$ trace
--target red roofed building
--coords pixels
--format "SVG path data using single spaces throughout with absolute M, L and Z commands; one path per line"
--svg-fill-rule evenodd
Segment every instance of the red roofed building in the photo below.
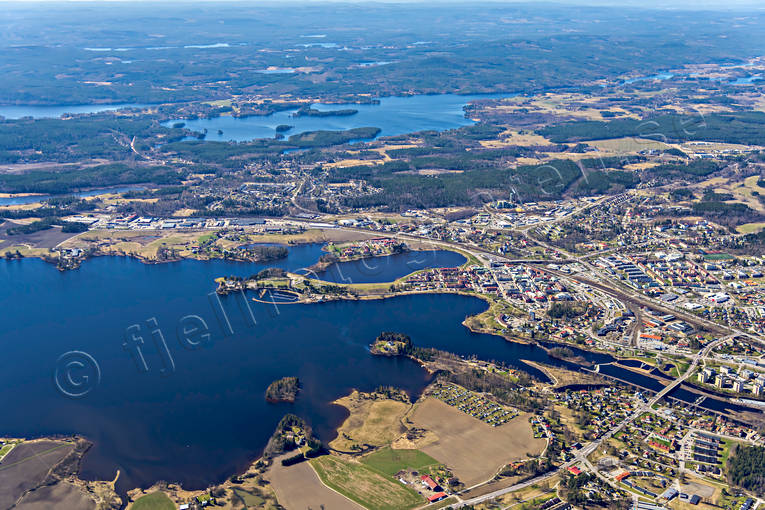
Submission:
M 430 489 L 434 491 L 442 489 L 440 487 L 430 476 L 426 475 L 422 475 L 421 478 L 422 482 Z
M 616 476 L 615 479 L 620 482 L 626 478 L 630 476 L 630 472 L 626 471 Z
M 428 496 L 428 501 L 432 503 L 432 502 L 436 502 L 446 498 L 447 494 L 443 492 L 439 492 L 435 494 L 429 497 Z
M 581 474 L 581 470 L 579 468 L 575 466 L 572 466 L 568 468 L 568 471 L 575 475 L 577 475 Z

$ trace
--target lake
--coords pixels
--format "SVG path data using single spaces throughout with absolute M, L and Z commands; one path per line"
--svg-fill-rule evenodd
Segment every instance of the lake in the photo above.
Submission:
M 408 295 L 384 300 L 340 301 L 312 305 L 255 303 L 245 295 L 216 296 L 213 278 L 224 275 L 249 276 L 268 266 L 264 264 L 190 260 L 149 266 L 128 258 L 100 257 L 85 262 L 78 271 L 62 272 L 39 260 L 0 261 L 0 306 L 7 321 L 0 334 L 4 362 L 0 378 L 0 429 L 4 435 L 27 437 L 57 434 L 82 434 L 95 443 L 82 462 L 82 477 L 111 480 L 120 468 L 119 491 L 148 486 L 160 479 L 182 482 L 187 488 L 203 488 L 241 471 L 260 454 L 280 418 L 290 411 L 308 420 L 321 439 L 330 440 L 347 413 L 330 402 L 356 389 L 368 392 L 383 384 L 403 388 L 416 398 L 430 381 L 428 374 L 412 360 L 370 356 L 368 346 L 381 331 L 392 330 L 409 334 L 416 345 L 446 350 L 460 355 L 500 361 L 546 381 L 544 374 L 520 361 L 524 359 L 575 368 L 573 364 L 549 357 L 541 347 L 509 342 L 495 336 L 473 333 L 461 324 L 465 318 L 487 309 L 484 300 L 455 294 Z M 412 271 L 412 266 L 458 264 L 465 260 L 447 252 L 434 252 L 421 259 L 422 251 L 373 260 L 384 272 L 356 274 L 371 282 Z M 303 387 L 295 404 L 269 404 L 264 401 L 267 384 L 283 376 L 298 376 Z M 269 264 L 294 271 L 314 264 L 322 253 L 320 244 L 290 246 L 288 258 Z M 609 363 L 610 356 L 574 350 L 592 363 Z M 338 265 L 349 275 L 350 266 Z
M 466 262 L 466 258 L 458 253 L 445 250 L 432 250 L 428 251 L 411 251 L 389 256 L 368 258 L 332 264 L 324 271 L 315 275 L 318 279 L 339 283 L 367 283 L 390 282 L 418 270 L 441 267 L 458 267 Z
M 144 108 L 148 105 L 138 104 L 102 104 L 80 105 L 54 105 L 50 106 L 30 105 L 12 105 L 0 106 L 0 116 L 10 119 L 17 119 L 25 117 L 42 118 L 58 118 L 65 114 L 81 114 L 96 113 L 104 111 L 111 111 L 126 108 Z
M 279 419 L 289 411 L 307 418 L 321 438 L 332 439 L 335 427 L 346 417 L 345 410 L 329 403 L 356 388 L 369 391 L 380 385 L 400 386 L 416 397 L 430 380 L 426 372 L 409 359 L 371 357 L 367 347 L 382 330 L 397 330 L 410 334 L 417 345 L 439 347 L 460 354 L 500 360 L 544 377 L 519 359 L 554 362 L 538 347 L 506 342 L 497 337 L 472 333 L 461 324 L 465 317 L 484 311 L 486 304 L 478 299 L 452 294 L 405 296 L 379 301 L 343 301 L 314 305 L 288 304 L 276 306 L 241 300 L 236 294 L 221 298 L 222 308 L 217 305 L 213 279 L 221 275 L 249 276 L 266 266 L 260 264 L 188 261 L 148 266 L 129 258 L 101 257 L 87 261 L 78 271 L 62 272 L 37 259 L 0 262 L 0 305 L 11 322 L 0 334 L 5 362 L 0 380 L 0 428 L 5 436 L 28 436 L 81 433 L 96 443 L 83 462 L 83 477 L 109 479 L 120 469 L 119 490 L 148 485 L 159 479 L 180 481 L 192 488 L 223 480 L 257 458 Z M 91 375 L 92 390 L 78 398 L 67 397 L 56 388 L 55 369 L 63 370 L 59 357 L 71 351 L 85 352 L 98 364 L 100 375 L 87 363 L 72 373 L 73 380 L 89 388 L 81 376 Z M 304 385 L 296 404 L 266 404 L 263 391 L 273 379 L 296 374 Z M 210 329 L 211 341 L 195 349 L 179 340 L 179 321 L 191 315 L 199 316 Z M 293 271 L 314 263 L 321 253 L 319 245 L 291 246 L 289 257 L 273 264 Z M 144 341 L 142 351 L 145 365 L 138 363 L 128 328 Z M 63 390 L 76 394 L 82 387 L 64 381 Z M 244 303 L 249 303 L 256 322 L 250 323 Z
M 380 99 L 380 104 L 358 104 L 339 105 L 313 104 L 314 108 L 322 110 L 355 109 L 358 113 L 346 116 L 313 117 L 309 116 L 291 117 L 296 110 L 280 112 L 267 116 L 253 116 L 242 118 L 223 116 L 213 118 L 188 120 L 178 119 L 166 122 L 162 125 L 169 127 L 178 122 L 185 122 L 185 127 L 194 131 L 201 132 L 207 129 L 206 140 L 219 141 L 244 141 L 260 138 L 274 138 L 277 125 L 290 125 L 295 127 L 284 133 L 286 137 L 307 131 L 326 130 L 340 131 L 360 127 L 377 127 L 381 129 L 379 136 L 392 136 L 426 130 L 434 130 L 441 131 L 473 124 L 472 120 L 465 118 L 463 108 L 468 102 L 479 99 L 508 97 L 513 94 L 467 95 L 419 95 L 404 97 L 386 97 Z
M 146 189 L 141 186 L 129 185 L 127 186 L 118 186 L 64 194 L 50 195 L 35 195 L 4 197 L 0 197 L 0 206 L 17 205 L 31 204 L 45 201 L 54 198 L 60 198 L 70 196 L 74 196 L 79 198 L 83 198 L 114 193 L 122 193 L 130 191 L 136 191 Z

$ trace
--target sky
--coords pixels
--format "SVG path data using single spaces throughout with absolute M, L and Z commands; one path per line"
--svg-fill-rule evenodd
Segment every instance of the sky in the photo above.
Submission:
M 319 3 L 352 3 L 356 4 L 373 3 L 464 3 L 478 5 L 485 3 L 509 3 L 575 5 L 658 8 L 683 9 L 699 10 L 704 9 L 754 9 L 761 10 L 765 9 L 765 2 L 761 0 L 264 0 L 223 0 L 227 2 L 238 2 L 254 4 Z M 27 4 L 66 3 L 103 3 L 130 2 L 161 3 L 165 4 L 203 2 L 211 3 L 220 2 L 220 0 L 0 0 L 0 4 L 22 3 Z

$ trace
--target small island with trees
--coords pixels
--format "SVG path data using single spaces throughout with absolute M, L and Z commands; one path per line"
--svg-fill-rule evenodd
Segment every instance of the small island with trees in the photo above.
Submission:
M 319 110 L 307 105 L 297 110 L 293 115 L 293 117 L 301 117 L 305 116 L 318 117 L 343 116 L 349 116 L 357 114 L 359 110 L 353 109 L 325 110 Z
M 284 377 L 274 381 L 268 386 L 265 397 L 268 402 L 273 403 L 285 402 L 294 403 L 300 386 L 299 379 L 296 377 Z
M 374 343 L 370 345 L 370 351 L 373 355 L 390 356 L 399 356 L 408 355 L 412 352 L 413 346 L 411 339 L 408 335 L 402 333 L 392 332 L 382 332 L 376 339 Z

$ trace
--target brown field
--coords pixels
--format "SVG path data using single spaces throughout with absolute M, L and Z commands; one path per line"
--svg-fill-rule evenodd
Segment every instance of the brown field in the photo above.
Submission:
M 26 442 L 18 445 L 5 456 L 0 466 L 0 508 L 9 508 L 26 492 L 36 487 L 44 481 L 51 469 L 73 450 L 74 444 L 61 441 L 41 440 Z
M 483 482 L 494 476 L 500 467 L 511 462 L 526 458 L 526 454 L 539 455 L 547 443 L 542 439 L 535 439 L 528 421 L 528 414 L 524 413 L 502 426 L 493 427 L 460 411 L 434 398 L 428 397 L 416 406 L 410 417 L 415 426 L 432 432 L 438 438 L 416 447 L 447 465 L 467 487 Z
M 45 486 L 35 490 L 24 497 L 20 503 L 13 508 L 17 510 L 47 510 L 53 508 L 60 508 L 70 510 L 94 510 L 96 507 L 96 503 L 84 494 L 78 487 L 66 482 L 60 482 L 51 486 Z
M 264 477 L 270 481 L 280 504 L 288 510 L 306 510 L 310 508 L 316 509 L 321 507 L 333 510 L 363 510 L 363 507 L 325 486 L 319 479 L 309 462 L 304 462 L 291 466 L 285 467 L 281 465 L 281 459 L 291 455 L 290 454 L 274 459 L 274 463 Z
M 90 247 L 99 246 L 102 252 L 110 254 L 123 254 L 136 255 L 150 260 L 155 259 L 160 247 L 173 248 L 179 251 L 180 256 L 189 257 L 193 256 L 191 249 L 199 244 L 199 238 L 216 230 L 173 231 L 157 230 L 92 230 L 67 240 L 61 247 L 86 249 Z M 272 243 L 285 244 L 359 240 L 373 237 L 369 234 L 351 232 L 335 229 L 327 230 L 311 229 L 298 234 L 260 234 L 248 230 L 248 243 Z M 219 240 L 216 244 L 226 248 L 230 248 L 241 243 L 223 240 Z M 23 236 L 13 236 L 13 240 L 19 238 Z M 36 235 L 51 231 L 44 231 Z M 76 235 L 66 234 L 71 237 Z
M 331 241 L 336 242 L 341 242 L 362 240 L 375 237 L 375 234 L 368 234 L 337 229 L 309 229 L 300 234 L 291 235 L 277 234 L 254 235 L 251 242 L 258 243 L 278 243 L 282 244 L 295 243 L 310 243 L 327 242 Z
M 758 185 L 759 175 L 754 175 L 744 179 L 720 177 L 712 178 L 692 186 L 694 188 L 698 190 L 705 190 L 710 189 L 718 193 L 729 193 L 733 195 L 733 200 L 727 203 L 739 202 L 746 204 L 751 208 L 761 213 L 765 213 L 765 206 L 754 192 L 765 197 L 765 188 Z M 744 227 L 738 232 L 745 233 L 759 230 L 762 224 L 751 224 Z
M 546 138 L 532 132 L 524 132 L 522 135 L 519 131 L 507 130 L 500 134 L 498 140 L 485 140 L 478 142 L 483 146 L 487 148 L 500 148 L 510 146 L 538 146 L 550 145 L 550 141 Z
M 0 249 L 7 249 L 12 246 L 26 245 L 32 248 L 37 248 L 46 249 L 55 247 L 59 244 L 77 235 L 73 233 L 63 233 L 60 227 L 55 227 L 30 234 L 7 235 L 6 230 L 14 227 L 22 222 L 15 223 L 10 221 L 7 221 L 0 226 Z
M 553 381 L 552 386 L 558 388 L 574 384 L 601 384 L 607 382 L 602 377 L 586 374 L 565 369 L 524 359 L 523 362 L 543 372 Z
M 331 168 L 345 168 L 355 166 L 373 166 L 379 164 L 383 162 L 383 160 L 374 160 L 352 159 L 345 159 L 339 161 L 327 163 L 326 162 L 325 166 Z
M 665 150 L 670 148 L 671 146 L 660 141 L 636 137 L 626 137 L 622 138 L 601 140 L 594 140 L 582 142 L 599 149 L 602 152 L 617 154 L 631 153 L 649 149 L 660 150 Z
M 384 398 L 374 398 L 372 395 L 355 391 L 349 395 L 333 402 L 348 409 L 350 415 L 338 429 L 338 436 L 329 445 L 337 450 L 348 451 L 353 444 L 364 445 L 383 446 L 389 444 L 406 430 L 400 421 L 411 406 L 402 402 Z

